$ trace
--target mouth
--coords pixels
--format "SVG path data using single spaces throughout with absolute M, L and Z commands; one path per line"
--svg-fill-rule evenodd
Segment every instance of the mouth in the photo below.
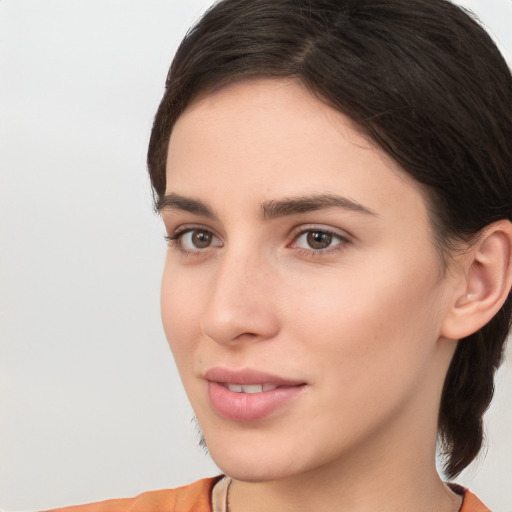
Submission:
M 246 393 L 250 394 L 266 392 L 272 391 L 276 389 L 281 386 L 273 384 L 249 384 L 245 385 L 241 384 L 233 384 L 220 382 L 219 384 L 223 386 L 228 389 L 232 392 L 239 393 Z
M 306 382 L 286 378 L 258 371 L 248 369 L 235 371 L 221 368 L 215 368 L 207 371 L 204 378 L 207 382 L 208 393 L 211 405 L 214 411 L 225 419 L 243 422 L 259 420 L 271 415 L 279 410 L 289 407 L 307 386 Z

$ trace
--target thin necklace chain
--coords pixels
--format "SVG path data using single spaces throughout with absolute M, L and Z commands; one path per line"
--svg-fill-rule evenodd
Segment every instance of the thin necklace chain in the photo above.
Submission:
M 230 488 L 232 483 L 232 479 L 228 477 L 229 479 L 227 486 L 226 495 L 226 501 L 225 505 L 226 512 L 230 512 L 229 498 L 230 494 Z

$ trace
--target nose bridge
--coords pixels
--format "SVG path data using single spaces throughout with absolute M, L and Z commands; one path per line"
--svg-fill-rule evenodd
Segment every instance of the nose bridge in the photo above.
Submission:
M 245 339 L 262 340 L 274 336 L 278 328 L 277 313 L 271 299 L 272 265 L 257 248 L 243 247 L 233 248 L 227 249 L 221 257 L 222 261 L 218 264 L 216 278 L 202 322 L 202 326 L 204 333 L 218 343 L 229 343 Z

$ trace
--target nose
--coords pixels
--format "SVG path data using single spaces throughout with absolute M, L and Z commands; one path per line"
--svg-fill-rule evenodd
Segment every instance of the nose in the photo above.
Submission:
M 252 342 L 268 340 L 276 336 L 279 330 L 279 316 L 274 302 L 275 277 L 270 264 L 261 258 L 234 254 L 224 257 L 218 268 L 214 285 L 206 309 L 202 318 L 201 327 L 204 334 L 219 344 L 230 345 L 237 345 L 243 342 Z

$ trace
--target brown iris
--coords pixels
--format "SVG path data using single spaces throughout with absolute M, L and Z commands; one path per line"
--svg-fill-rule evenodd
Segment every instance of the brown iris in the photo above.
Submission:
M 318 250 L 327 248 L 331 244 L 333 236 L 332 234 L 320 231 L 312 231 L 307 234 L 307 242 L 309 246 L 313 249 L 318 249 Z
M 201 249 L 206 248 L 210 246 L 212 241 L 212 234 L 206 231 L 195 230 L 192 234 L 192 243 L 196 248 Z

